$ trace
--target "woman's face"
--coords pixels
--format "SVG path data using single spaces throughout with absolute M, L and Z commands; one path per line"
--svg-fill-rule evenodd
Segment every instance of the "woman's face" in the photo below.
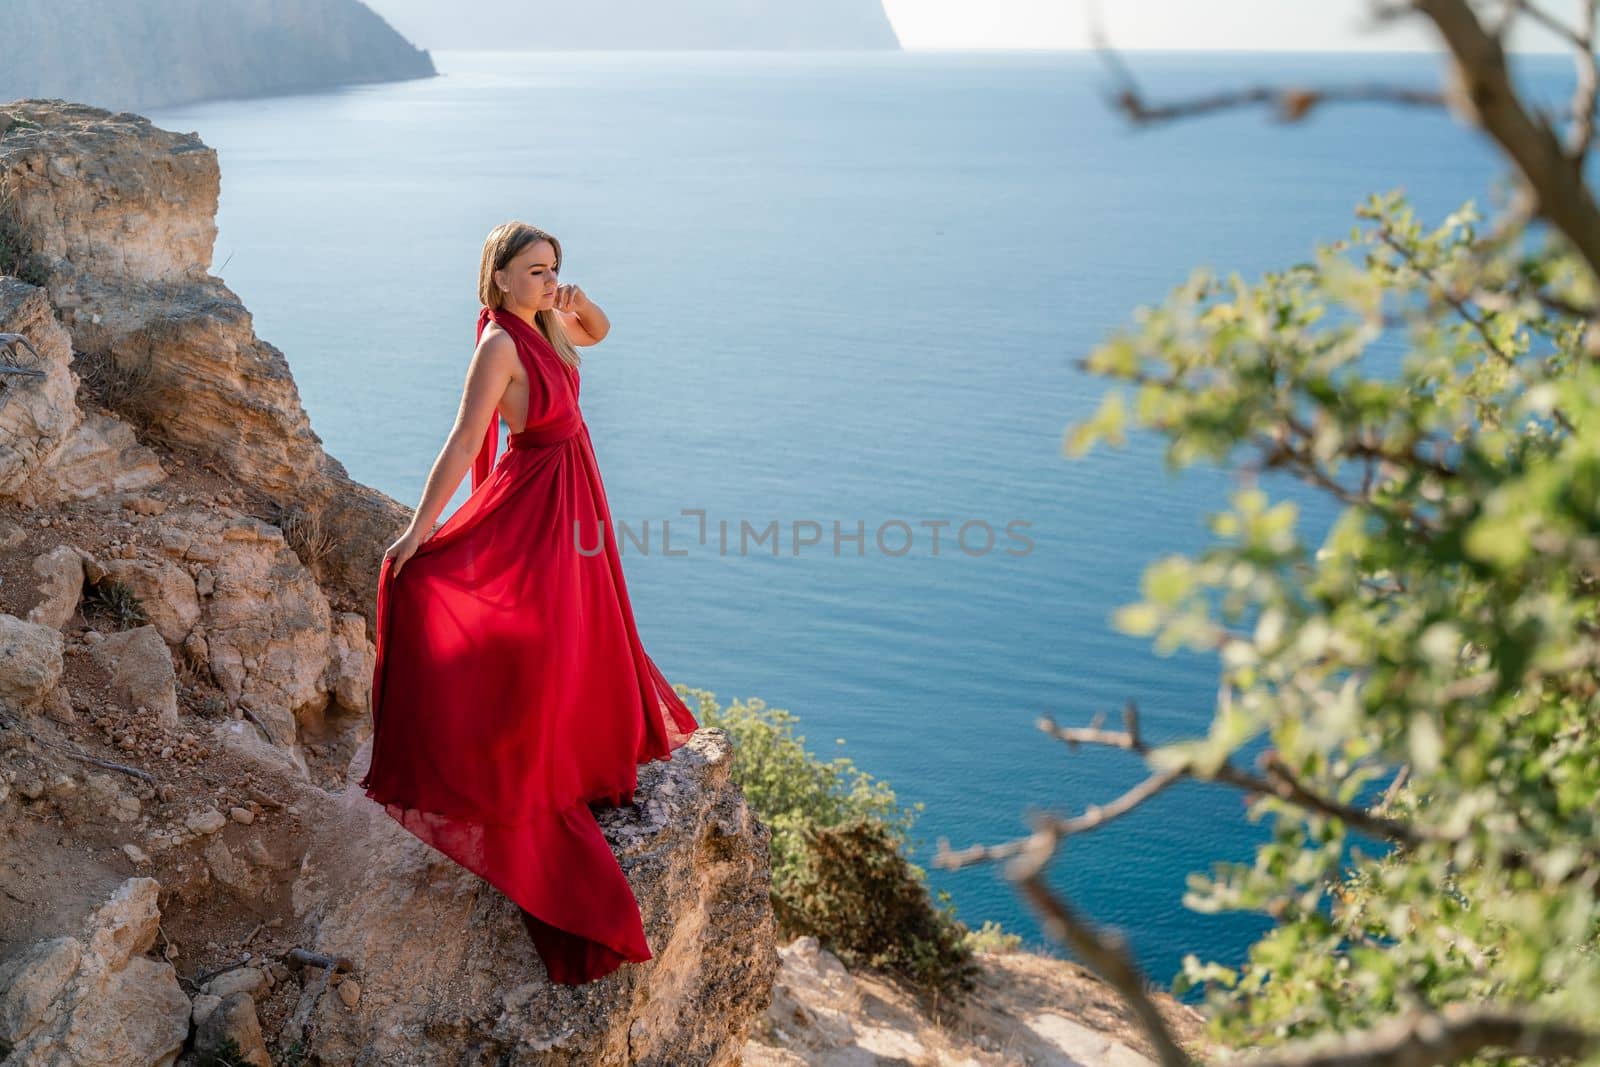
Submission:
M 538 240 L 527 246 L 511 259 L 505 267 L 495 273 L 495 280 L 506 292 L 505 301 L 533 311 L 554 307 L 558 284 L 554 246 L 548 240 Z

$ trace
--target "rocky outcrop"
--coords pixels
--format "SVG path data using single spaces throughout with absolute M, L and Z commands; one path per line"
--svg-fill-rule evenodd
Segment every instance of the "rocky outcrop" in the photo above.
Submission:
M 409 37 L 435 49 L 491 49 L 495 48 L 645 50 L 676 49 L 823 50 L 899 49 L 899 42 L 880 0 L 817 0 L 802 4 L 765 0 L 694 0 L 666 5 L 655 0 L 588 0 L 585 4 L 532 6 L 500 0 L 446 9 L 432 0 L 369 0 L 369 4 Z
M 380 17 L 358 0 L 164 0 L 156 5 L 115 0 L 8 0 L 5 8 L 6 60 L 0 67 L 0 101 L 21 97 L 61 97 L 115 109 L 145 110 L 217 97 L 243 97 L 310 90 L 338 85 L 426 77 L 436 73 L 429 54 L 411 45 Z
M 353 788 L 344 792 L 302 860 L 293 893 L 307 943 L 351 962 L 360 993 L 351 997 L 324 997 L 311 1019 L 322 1064 L 379 1063 L 397 1065 L 486 1062 L 592 1065 L 711 1065 L 735 1063 L 741 1037 L 765 1006 L 777 964 L 770 901 L 769 831 L 753 815 L 730 777 L 732 751 L 725 732 L 703 729 L 669 760 L 640 770 L 642 805 L 598 810 L 601 825 L 636 890 L 654 960 L 603 980 L 602 992 L 550 983 L 511 903 L 400 828 Z M 371 751 L 365 746 L 350 766 L 350 782 L 364 773 Z
M 668 762 L 641 768 L 638 805 L 600 811 L 602 826 L 631 879 L 656 958 L 580 988 L 551 985 L 510 901 L 403 830 L 355 786 L 369 752 L 373 644 L 367 630 L 378 560 L 408 515 L 396 502 L 350 481 L 310 428 L 282 353 L 254 336 L 247 312 L 202 265 L 209 260 L 217 186 L 216 157 L 193 137 L 162 132 L 141 118 L 70 105 L 30 101 L 0 111 L 0 273 L 0 301 L 0 362 L 28 373 L 0 373 L 0 899 L 0 1056 L 19 1064 L 377 1063 L 732 1064 L 766 1002 L 776 968 L 767 833 L 731 780 L 728 736 L 703 729 Z
M 81 934 L 60 936 L 39 942 L 0 965 L 0 1051 L 10 1050 L 4 1061 L 7 1067 L 86 1067 L 115 1064 L 172 1065 L 188 1037 L 191 1003 L 178 982 L 173 964 L 144 956 L 155 944 L 161 916 L 157 906 L 158 884 L 151 878 L 128 879 L 87 921 Z
M 16 281 L 0 283 L 0 329 L 27 333 L 50 374 L 43 387 L 29 387 L 27 402 L 0 408 L 0 451 L 0 489 L 38 506 L 54 498 L 91 495 L 109 487 L 85 476 L 89 458 L 132 448 L 112 423 L 76 415 L 64 374 L 74 345 L 104 379 L 101 393 L 114 410 L 156 443 L 195 450 L 222 467 L 234 485 L 247 489 L 253 511 L 296 533 L 303 560 L 333 596 L 337 609 L 373 616 L 378 560 L 409 519 L 409 510 L 351 478 L 312 430 L 283 352 L 255 336 L 250 314 L 221 280 L 208 274 L 220 184 L 217 155 L 193 134 L 168 133 L 138 116 L 43 100 L 0 105 L 0 230 L 8 231 L 18 273 L 38 282 L 47 293 L 30 293 Z M 131 489 L 157 478 L 156 465 L 135 453 L 122 462 L 94 464 L 114 474 L 115 490 Z M 47 310 L 52 304 L 61 319 L 58 327 Z

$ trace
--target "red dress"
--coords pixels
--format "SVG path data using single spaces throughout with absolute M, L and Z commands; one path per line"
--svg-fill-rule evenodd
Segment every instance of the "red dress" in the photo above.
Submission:
M 527 428 L 508 437 L 508 451 L 495 463 L 500 419 L 493 418 L 472 470 L 473 493 L 393 576 L 390 557 L 384 559 L 379 576 L 371 764 L 358 785 L 411 833 L 495 886 L 533 918 L 525 921 L 552 980 L 577 985 L 652 957 L 633 892 L 588 805 L 630 803 L 640 763 L 668 759 L 699 725 L 642 646 L 631 611 L 603 485 L 578 400 L 580 378 L 539 331 L 506 310 L 481 309 L 478 336 L 491 318 L 512 337 L 530 380 Z

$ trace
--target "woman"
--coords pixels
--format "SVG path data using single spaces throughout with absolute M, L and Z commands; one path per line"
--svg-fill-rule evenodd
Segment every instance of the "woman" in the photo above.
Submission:
M 385 554 L 379 575 L 371 764 L 358 784 L 407 830 L 499 888 L 521 909 L 523 921 L 553 981 L 578 985 L 651 957 L 636 900 L 588 805 L 631 803 L 640 763 L 668 759 L 699 725 L 643 648 L 632 615 L 603 486 L 579 404 L 578 344 L 594 345 L 610 331 L 606 315 L 576 286 L 557 283 L 563 253 L 556 237 L 518 221 L 498 226 L 486 239 L 480 271 L 478 338 L 455 425 L 433 466 L 411 524 Z M 437 531 L 428 533 L 470 465 L 473 493 Z M 498 414 L 513 431 L 498 463 Z

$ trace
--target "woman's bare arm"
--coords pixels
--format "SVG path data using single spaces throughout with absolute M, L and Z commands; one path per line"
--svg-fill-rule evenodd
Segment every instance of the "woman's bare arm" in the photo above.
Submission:
M 479 344 L 469 367 L 455 424 L 428 476 L 423 494 L 409 528 L 430 534 L 440 513 L 460 484 L 481 447 L 489 425 L 512 378 L 517 359 L 514 342 L 505 333 L 496 333 Z

